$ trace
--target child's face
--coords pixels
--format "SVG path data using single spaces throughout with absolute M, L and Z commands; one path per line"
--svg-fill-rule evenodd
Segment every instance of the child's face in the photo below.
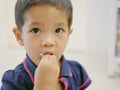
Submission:
M 40 53 L 41 54 L 43 55 L 48 54 L 52 54 L 56 55 L 57 59 L 59 60 L 61 56 L 62 55 L 68 40 L 69 36 L 72 31 L 72 29 L 69 30 L 68 25 L 68 18 L 67 14 L 63 11 L 52 6 L 48 5 L 36 5 L 38 6 L 33 6 L 29 8 L 25 14 L 24 19 L 24 24 L 21 32 L 16 28 L 14 29 L 14 33 L 16 37 L 18 42 L 25 48 L 28 55 L 33 62 L 38 65 L 38 64 L 41 59 Z

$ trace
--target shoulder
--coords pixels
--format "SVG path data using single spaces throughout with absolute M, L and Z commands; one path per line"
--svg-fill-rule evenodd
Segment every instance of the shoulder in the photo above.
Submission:
M 67 60 L 67 62 L 72 70 L 77 72 L 86 71 L 84 67 L 77 61 L 73 60 Z
M 71 68 L 71 69 L 73 76 L 74 79 L 78 81 L 77 82 L 79 83 L 79 90 L 87 88 L 90 84 L 91 82 L 91 80 L 85 68 L 77 61 L 67 60 L 68 63 L 70 68 Z
M 18 80 L 20 77 L 24 77 L 24 75 L 25 71 L 23 65 L 21 64 L 19 65 L 15 68 L 16 69 L 6 71 L 3 76 L 3 80 L 4 79 L 10 80 L 9 79 L 11 80 L 12 79 Z M 14 78 L 13 79 L 13 77 L 14 77 Z
M 2 79 L 2 90 L 9 90 L 7 89 L 12 90 L 14 90 L 15 87 L 17 90 L 21 89 L 19 90 L 25 90 L 26 81 L 28 80 L 27 74 L 24 69 L 23 64 L 19 64 L 21 65 L 18 65 L 15 69 L 6 71 L 3 76 Z
M 67 60 L 67 62 L 69 66 L 72 71 L 72 73 L 78 77 L 83 76 L 85 77 L 85 75 L 87 79 L 88 75 L 85 68 L 77 61 L 73 60 Z

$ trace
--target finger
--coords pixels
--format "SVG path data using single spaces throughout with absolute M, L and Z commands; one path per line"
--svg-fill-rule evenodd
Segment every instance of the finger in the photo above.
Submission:
M 49 58 L 49 61 L 52 63 L 56 63 L 57 61 L 57 59 L 55 55 L 51 55 Z
M 51 55 L 43 55 L 42 60 L 41 58 L 40 64 L 45 63 L 47 62 L 50 56 Z

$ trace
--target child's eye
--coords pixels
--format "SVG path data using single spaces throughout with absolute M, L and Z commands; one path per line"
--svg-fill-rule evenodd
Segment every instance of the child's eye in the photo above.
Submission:
M 63 29 L 62 28 L 58 28 L 54 31 L 57 33 L 62 33 L 63 31 Z
M 40 33 L 42 31 L 38 28 L 33 28 L 32 31 L 34 33 Z

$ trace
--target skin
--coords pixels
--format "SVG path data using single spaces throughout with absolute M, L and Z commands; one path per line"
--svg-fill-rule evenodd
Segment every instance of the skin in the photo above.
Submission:
M 35 78 L 34 90 L 63 90 L 62 86 L 59 80 L 59 76 L 60 70 L 61 65 L 59 61 L 63 53 L 69 38 L 70 33 L 71 35 L 72 29 L 68 27 L 68 17 L 65 11 L 64 11 L 53 6 L 47 5 L 38 5 L 34 6 L 31 6 L 26 12 L 24 16 L 24 24 L 22 28 L 22 33 L 16 26 L 13 30 L 13 31 L 18 42 L 22 47 L 23 45 L 29 57 L 32 61 L 34 63 L 38 66 L 35 72 L 35 73 L 34 80 Z

